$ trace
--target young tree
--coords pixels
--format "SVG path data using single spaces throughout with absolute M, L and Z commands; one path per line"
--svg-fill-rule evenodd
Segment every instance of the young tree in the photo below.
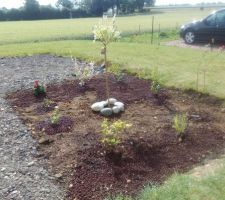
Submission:
M 108 100 L 109 100 L 110 96 L 109 82 L 108 78 L 107 67 L 108 67 L 107 62 L 107 55 L 108 45 L 114 41 L 115 41 L 120 38 L 120 32 L 118 31 L 117 30 L 115 23 L 115 15 L 110 23 L 107 17 L 103 17 L 103 18 L 100 24 L 95 26 L 94 27 L 93 34 L 94 32 L 94 41 L 98 40 L 99 41 L 100 41 L 102 45 L 102 49 L 101 52 L 104 56 L 104 63 L 106 71 L 105 77 L 106 85 L 106 95 Z M 109 101 L 108 102 L 108 104 L 110 104 Z M 110 105 L 109 106 L 110 108 Z

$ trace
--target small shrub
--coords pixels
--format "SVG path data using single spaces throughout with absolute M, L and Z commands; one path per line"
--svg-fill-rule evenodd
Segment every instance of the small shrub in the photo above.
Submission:
M 59 123 L 60 119 L 60 115 L 58 106 L 56 106 L 50 118 L 51 122 L 51 124 L 55 125 Z
M 47 96 L 46 95 L 46 90 L 43 83 L 40 85 L 38 80 L 37 79 L 34 83 L 34 95 L 37 97 L 41 95 Z
M 74 60 L 71 56 L 71 59 L 74 63 L 75 71 L 74 76 L 75 76 L 80 80 L 79 85 L 83 87 L 84 85 L 85 87 L 86 82 L 91 79 L 94 75 L 95 70 L 94 69 L 94 63 L 91 62 L 89 65 L 81 65 L 77 64 L 76 57 Z
M 119 144 L 120 142 L 120 134 L 124 132 L 124 131 L 132 126 L 132 125 L 125 122 L 121 120 L 118 120 L 112 123 L 111 123 L 106 119 L 105 118 L 101 125 L 102 131 L 101 130 L 102 137 L 101 142 L 107 146 L 111 148 L 113 148 Z
M 188 120 L 186 112 L 185 114 L 178 115 L 178 114 L 174 116 L 173 121 L 173 128 L 175 129 L 177 134 L 178 134 L 180 142 L 181 140 L 182 142 L 185 136 L 185 134 L 188 124 Z
M 111 67 L 110 65 L 110 70 L 109 71 L 113 73 L 115 77 L 117 82 L 122 82 L 124 78 L 125 74 L 119 65 L 112 65 Z
M 159 79 L 158 68 L 154 68 L 151 72 L 151 78 L 152 82 L 151 87 L 151 91 L 154 93 L 152 94 L 157 94 L 159 93 L 161 89 L 161 85 L 159 81 Z
M 157 81 L 152 81 L 151 90 L 153 93 L 154 94 L 158 94 L 160 92 L 161 88 L 160 82 L 159 84 Z
M 51 107 L 52 103 L 53 105 L 54 103 L 55 102 L 47 98 L 45 98 L 43 102 L 44 109 L 45 107 L 46 109 L 50 107 Z

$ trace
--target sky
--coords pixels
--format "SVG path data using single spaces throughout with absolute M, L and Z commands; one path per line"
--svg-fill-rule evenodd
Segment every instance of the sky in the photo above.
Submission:
M 225 0 L 156 0 L 156 5 L 160 5 L 177 4 L 182 4 L 186 3 L 193 4 L 204 2 L 219 2 L 217 1 L 224 2 L 225 4 Z M 24 0 L 0 0 L 0 7 L 13 8 L 17 8 L 23 5 Z M 39 0 L 39 3 L 42 5 L 46 5 L 50 4 L 55 5 L 55 4 L 57 0 Z

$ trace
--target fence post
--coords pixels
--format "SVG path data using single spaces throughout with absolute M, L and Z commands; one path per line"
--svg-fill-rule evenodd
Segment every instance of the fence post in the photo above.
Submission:
M 151 40 L 151 44 L 153 44 L 154 36 L 154 15 L 152 18 L 152 31 Z
M 158 45 L 160 45 L 160 37 L 161 27 L 159 22 L 158 33 Z
M 199 91 L 199 68 L 197 68 L 197 75 L 196 79 L 197 77 L 196 84 L 196 90 Z

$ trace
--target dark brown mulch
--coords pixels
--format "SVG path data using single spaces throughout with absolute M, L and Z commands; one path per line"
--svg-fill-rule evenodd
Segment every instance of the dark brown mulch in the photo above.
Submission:
M 80 160 L 80 164 L 76 167 L 72 183 L 73 185 L 68 192 L 68 199 L 72 200 L 76 198 L 80 200 L 87 200 L 92 199 L 96 200 L 103 199 L 106 197 L 113 196 L 120 193 L 130 195 L 134 195 L 141 190 L 143 186 L 149 183 L 154 184 L 160 183 L 166 179 L 168 175 L 177 172 L 184 172 L 190 169 L 190 167 L 200 162 L 211 152 L 217 153 L 221 152 L 221 147 L 225 145 L 224 135 L 215 130 L 208 131 L 202 127 L 198 133 L 189 132 L 183 143 L 179 142 L 175 135 L 169 133 L 165 133 L 164 138 L 158 139 L 147 138 L 137 140 L 137 138 L 124 142 L 120 148 L 122 153 L 122 158 L 120 162 L 114 161 L 113 159 L 106 156 L 104 147 L 97 145 L 90 148 L 79 153 Z M 206 140 L 205 138 L 211 138 Z
M 112 154 L 106 154 L 104 149 L 99 142 L 99 138 L 103 117 L 91 111 L 90 105 L 98 100 L 100 101 L 105 100 L 105 83 L 103 77 L 96 77 L 92 79 L 87 83 L 86 88 L 80 88 L 78 81 L 65 81 L 61 84 L 47 86 L 48 98 L 56 102 L 60 109 L 61 116 L 68 116 L 77 123 L 68 133 L 60 135 L 49 135 L 55 141 L 46 146 L 40 146 L 39 151 L 49 159 L 49 163 L 54 173 L 63 173 L 62 183 L 63 187 L 72 186 L 68 189 L 67 198 L 71 200 L 99 200 L 103 199 L 109 195 L 114 195 L 120 192 L 124 194 L 134 195 L 145 185 L 151 182 L 160 183 L 174 172 L 185 172 L 201 162 L 206 158 L 222 152 L 225 146 L 225 122 L 224 113 L 221 112 L 220 101 L 213 97 L 200 95 L 192 92 L 186 93 L 179 90 L 164 89 L 158 96 L 152 94 L 150 90 L 150 82 L 131 76 L 125 76 L 123 84 L 119 83 L 111 76 L 110 80 L 111 96 L 125 103 L 125 112 L 116 117 L 133 124 L 132 128 L 126 133 L 121 136 L 123 142 L 118 148 L 119 152 L 122 152 L 122 159 L 116 162 Z M 42 103 L 33 96 L 31 90 L 25 91 L 18 91 L 8 95 L 8 100 L 10 101 L 25 123 L 35 125 L 41 121 L 49 117 L 46 112 L 42 115 L 36 116 L 36 107 Z M 189 123 L 186 137 L 181 144 L 172 126 L 172 121 L 175 113 L 184 113 L 188 114 Z M 38 139 L 44 135 L 41 127 L 39 132 L 32 133 L 34 138 Z M 58 132 L 50 127 L 51 133 Z M 45 126 L 49 126 L 46 122 L 42 122 Z
M 81 95 L 88 91 L 96 91 L 97 95 L 96 100 L 103 101 L 101 100 L 106 99 L 104 77 L 98 77 L 94 78 L 87 82 L 85 91 L 79 84 L 78 80 L 72 80 L 64 81 L 63 84 L 55 84 L 47 86 L 47 97 L 55 102 L 64 102 L 71 101 L 73 98 Z M 121 83 L 119 84 L 111 74 L 110 77 L 110 84 L 111 96 L 116 98 L 125 103 L 131 103 L 138 100 L 142 99 L 146 99 L 153 98 L 153 96 L 150 91 L 150 84 L 148 81 L 142 80 L 132 76 L 124 76 L 124 83 L 122 88 Z M 26 90 L 24 91 L 17 91 L 10 94 L 6 97 L 11 101 L 14 106 L 23 107 L 27 107 L 35 103 L 41 102 L 44 99 L 36 98 L 33 94 L 31 90 Z M 120 93 L 116 92 L 120 89 Z
M 57 105 L 57 103 L 52 103 L 48 106 L 47 107 L 42 104 L 37 106 L 36 109 L 37 114 L 43 114 L 47 112 L 53 111 Z
M 69 117 L 67 117 L 63 116 L 63 118 L 62 116 L 57 124 L 52 124 L 50 120 L 49 119 L 44 121 L 39 122 L 36 126 L 36 130 L 43 131 L 47 134 L 49 135 L 53 135 L 59 133 L 64 133 L 68 132 L 72 130 L 74 124 L 73 120 Z

